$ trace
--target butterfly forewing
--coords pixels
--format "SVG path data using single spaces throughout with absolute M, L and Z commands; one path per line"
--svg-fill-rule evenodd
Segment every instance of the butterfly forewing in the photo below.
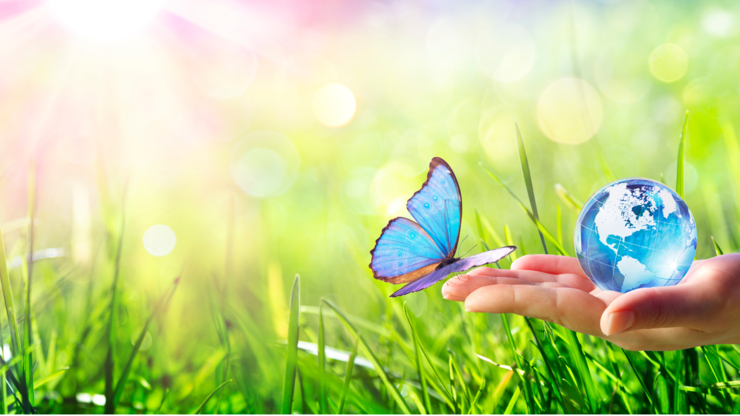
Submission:
M 376 246 L 371 253 L 372 257 L 370 267 L 373 271 L 375 278 L 393 283 L 403 283 L 415 280 L 432 272 L 445 257 L 438 247 L 420 225 L 408 219 L 400 217 L 390 221 L 376 242 Z
M 414 194 L 407 204 L 407 208 L 413 217 L 435 242 L 446 258 L 452 258 L 456 250 L 459 236 L 462 211 L 462 202 L 459 187 L 455 176 L 448 164 L 440 158 L 435 157 L 430 164 L 430 168 L 426 181 L 418 192 Z

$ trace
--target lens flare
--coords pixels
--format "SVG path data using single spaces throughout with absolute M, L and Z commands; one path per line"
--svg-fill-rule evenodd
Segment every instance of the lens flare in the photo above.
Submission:
M 323 87 L 316 92 L 313 101 L 313 106 L 314 114 L 320 122 L 330 127 L 338 127 L 347 123 L 354 115 L 356 108 L 356 103 L 355 98 L 351 90 L 344 86 L 339 84 L 330 84 Z
M 650 55 L 649 62 L 650 71 L 656 78 L 664 82 L 669 83 L 676 81 L 682 78 L 687 71 L 688 65 L 688 58 L 685 52 L 680 46 L 673 44 L 663 44 L 654 49 Z
M 128 37 L 144 27 L 154 16 L 159 9 L 160 1 L 156 0 L 52 0 L 50 4 L 52 9 L 59 19 L 77 33 L 94 40 L 116 40 Z

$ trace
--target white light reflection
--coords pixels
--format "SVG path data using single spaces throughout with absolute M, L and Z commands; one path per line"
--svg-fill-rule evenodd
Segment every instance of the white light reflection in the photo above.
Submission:
M 170 253 L 174 248 L 176 244 L 176 238 L 175 234 L 167 225 L 153 225 L 144 233 L 143 242 L 145 248 L 147 252 L 154 256 L 164 256 Z

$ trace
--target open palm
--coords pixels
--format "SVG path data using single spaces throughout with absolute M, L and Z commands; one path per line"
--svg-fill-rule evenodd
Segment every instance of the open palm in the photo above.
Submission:
M 465 302 L 465 309 L 470 312 L 513 313 L 549 321 L 576 331 L 600 337 L 629 350 L 674 350 L 709 344 L 740 343 L 740 254 L 727 254 L 707 260 L 695 261 L 685 279 L 676 286 L 638 289 L 625 294 L 598 289 L 584 274 L 577 259 L 563 256 L 545 255 L 529 255 L 516 260 L 509 269 L 480 268 L 447 281 L 441 290 L 445 299 Z

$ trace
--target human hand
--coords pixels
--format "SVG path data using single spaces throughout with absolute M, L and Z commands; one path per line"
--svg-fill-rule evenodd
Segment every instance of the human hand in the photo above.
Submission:
M 510 270 L 482 267 L 447 281 L 441 290 L 445 299 L 465 302 L 465 309 L 470 312 L 513 313 L 552 322 L 576 331 L 600 337 L 629 350 L 675 350 L 711 344 L 740 343 L 740 254 L 727 254 L 707 260 L 695 261 L 685 278 L 675 286 L 638 289 L 624 294 L 598 289 L 584 274 L 576 258 L 551 255 L 528 255 L 514 261 Z

